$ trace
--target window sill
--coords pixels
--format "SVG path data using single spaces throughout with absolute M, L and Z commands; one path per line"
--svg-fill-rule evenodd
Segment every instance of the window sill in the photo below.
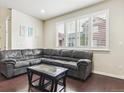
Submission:
M 58 47 L 55 49 L 62 49 L 75 50 L 84 50 L 89 51 L 89 50 L 94 51 L 98 52 L 96 51 L 101 52 L 110 52 L 110 49 L 108 48 L 105 49 L 101 48 L 96 49 L 94 48 L 83 48 L 79 47 L 81 48 L 77 47 L 78 48 L 70 47 L 71 48 L 63 47 Z

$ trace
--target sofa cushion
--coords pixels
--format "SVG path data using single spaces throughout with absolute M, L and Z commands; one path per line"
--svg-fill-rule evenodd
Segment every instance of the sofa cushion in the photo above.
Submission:
M 38 58 L 42 57 L 43 51 L 42 49 L 34 49 L 32 50 L 35 57 L 36 58 Z
M 16 62 L 15 67 L 16 68 L 22 67 L 26 66 L 33 65 L 41 63 L 41 58 L 36 58 L 38 59 L 32 59 L 20 61 Z
M 61 52 L 61 56 L 66 57 L 72 57 L 72 54 L 73 50 L 62 50 Z
M 23 50 L 22 51 L 22 55 L 25 56 L 29 56 L 30 54 L 30 56 L 35 54 L 33 53 L 32 49 L 25 49 Z
M 5 51 L 1 51 L 0 54 L 0 58 L 3 59 L 9 59 L 10 58 L 16 59 L 20 58 L 18 59 L 22 58 L 22 55 L 20 50 L 3 50 Z
M 61 56 L 61 50 L 55 49 L 53 49 L 51 55 L 52 56 Z
M 55 60 L 50 58 L 42 58 L 42 61 L 40 62 L 52 65 L 62 66 L 62 64 L 59 64 L 63 62 L 61 61 Z
M 43 50 L 41 49 L 34 49 L 32 50 L 34 54 L 35 55 L 42 55 Z
M 52 49 L 43 49 L 43 55 L 52 55 Z
M 31 59 L 35 59 L 36 57 L 32 55 L 28 55 L 26 56 L 25 56 L 21 59 L 19 60 L 26 60 Z
M 43 58 L 51 58 L 51 55 L 42 55 Z
M 57 56 L 61 56 L 61 50 L 55 49 L 44 49 L 43 51 L 43 55 L 44 55 Z
M 79 59 L 68 57 L 55 56 L 51 56 L 51 58 L 56 59 L 69 61 L 73 61 L 77 62 Z
M 77 63 L 72 61 L 68 61 L 70 62 L 64 62 L 64 67 L 74 70 L 77 70 Z
M 20 60 L 32 59 L 36 58 L 34 55 L 34 53 L 32 49 L 26 49 L 22 50 L 22 52 L 23 58 Z
M 70 69 L 77 70 L 77 62 L 70 61 L 70 62 L 65 61 L 61 60 L 57 60 L 48 58 L 42 58 L 42 63 L 44 63 L 52 65 L 60 66 L 65 67 Z
M 26 67 L 24 66 L 29 66 L 30 62 L 29 63 L 26 59 L 25 61 L 20 61 L 16 62 L 15 67 L 15 68 Z
M 32 65 L 33 65 L 41 63 L 41 58 L 37 58 L 37 59 L 26 60 Z
M 88 59 L 92 60 L 92 52 L 88 51 L 82 51 L 74 50 L 73 53 L 73 57 L 75 58 L 84 59 Z
M 42 57 L 42 49 L 24 49 L 26 50 L 22 50 L 23 58 L 23 60 L 29 59 L 33 59 Z

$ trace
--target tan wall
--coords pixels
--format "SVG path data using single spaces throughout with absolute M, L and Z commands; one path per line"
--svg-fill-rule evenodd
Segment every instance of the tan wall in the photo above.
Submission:
M 11 11 L 7 8 L 0 7 L 0 47 L 2 50 L 5 49 L 5 36 L 6 22 L 6 18 L 11 15 Z M 11 31 L 9 28 L 9 33 Z
M 12 49 L 16 49 L 31 48 L 41 48 L 43 45 L 43 22 L 40 20 L 25 14 L 20 12 L 13 9 L 12 10 L 12 18 L 11 16 L 12 20 L 12 29 L 11 27 L 12 31 Z M 29 26 L 34 28 L 34 36 L 32 40 L 33 41 L 29 41 L 32 39 L 25 37 L 20 37 L 20 29 L 21 25 L 23 25 L 27 27 Z M 31 44 L 31 43 L 33 43 L 32 47 Z
M 99 51 L 94 51 L 94 72 L 101 74 L 103 74 L 115 77 L 122 78 L 124 79 L 124 0 L 106 0 L 106 1 L 95 5 L 87 8 L 83 9 L 58 17 L 45 21 L 44 26 L 44 47 L 47 48 L 56 48 L 56 28 L 55 30 L 56 22 L 57 22 L 65 20 L 69 18 L 72 18 L 77 16 L 84 15 L 86 14 L 95 12 L 109 8 L 110 12 L 110 50 L 109 52 Z

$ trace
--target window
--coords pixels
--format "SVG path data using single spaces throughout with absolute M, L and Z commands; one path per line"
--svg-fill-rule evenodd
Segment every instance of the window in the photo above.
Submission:
M 58 43 L 57 47 L 72 48 L 70 47 L 77 48 L 84 48 L 93 49 L 91 50 L 96 49 L 108 49 L 109 47 L 109 36 L 108 38 L 109 34 L 108 23 L 109 22 L 108 15 L 108 10 L 103 10 L 105 11 L 101 11 L 96 13 L 90 14 L 86 16 L 78 17 L 75 19 L 69 20 L 59 23 L 56 25 L 57 29 L 57 45 Z
M 89 44 L 88 40 L 89 42 L 89 34 L 90 26 L 90 22 L 89 24 L 90 18 L 88 17 L 84 18 L 82 18 L 77 21 L 77 27 L 78 31 L 77 29 L 78 42 L 78 46 L 81 47 L 88 47 L 88 42 Z
M 64 25 L 63 23 L 59 23 L 57 26 L 57 37 L 58 35 L 57 41 L 58 47 L 64 47 L 65 43 L 64 45 L 65 41 L 65 38 Z
M 76 32 L 75 25 L 75 21 L 70 21 L 72 22 L 67 22 L 66 25 L 66 47 L 75 47 L 76 39 Z
M 107 30 L 108 32 L 107 27 L 107 13 L 103 11 L 103 12 L 98 13 L 94 15 L 93 15 L 92 20 L 92 24 L 91 28 L 92 26 L 91 37 L 92 35 L 91 40 L 91 46 L 95 48 L 103 48 L 107 46 L 107 42 L 106 44 L 107 40 Z

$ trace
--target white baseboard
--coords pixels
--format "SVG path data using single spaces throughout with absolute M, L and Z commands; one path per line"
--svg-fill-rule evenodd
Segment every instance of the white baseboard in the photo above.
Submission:
M 117 75 L 109 73 L 97 71 L 93 71 L 93 73 L 94 73 L 107 76 L 116 78 L 120 79 L 124 79 L 124 76 Z

